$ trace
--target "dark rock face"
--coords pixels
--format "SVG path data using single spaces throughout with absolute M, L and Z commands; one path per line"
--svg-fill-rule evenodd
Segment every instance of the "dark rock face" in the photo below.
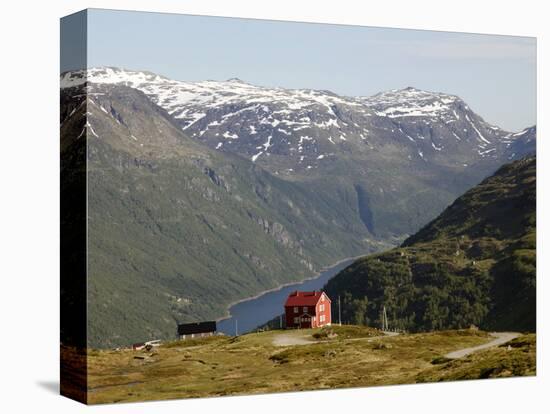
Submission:
M 365 226 L 371 234 L 376 234 L 375 230 L 374 225 L 373 215 L 370 206 L 370 202 L 368 194 L 360 185 L 356 185 L 355 189 L 356 188 L 358 204 L 359 215 L 361 219 Z

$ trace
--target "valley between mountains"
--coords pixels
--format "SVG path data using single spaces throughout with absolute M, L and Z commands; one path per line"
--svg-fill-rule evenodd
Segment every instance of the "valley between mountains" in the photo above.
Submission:
M 414 235 L 462 195 L 504 165 L 535 153 L 536 126 L 514 133 L 487 123 L 457 96 L 409 88 L 384 92 L 370 97 L 344 97 L 328 91 L 257 87 L 240 80 L 191 82 L 175 81 L 153 73 L 104 67 L 61 74 L 61 105 L 62 197 L 69 197 L 86 175 L 88 202 L 88 346 L 93 347 L 114 347 L 148 339 L 174 337 L 176 323 L 223 317 L 230 303 L 289 282 L 301 280 L 342 259 L 384 251 L 401 244 L 419 243 L 429 229 Z M 395 315 L 405 329 L 437 329 L 446 325 L 442 318 L 417 321 L 404 311 Z M 493 327 L 508 310 L 504 308 L 491 314 Z M 490 241 L 490 248 L 509 248 L 508 244 Z M 406 252 L 419 246 L 404 247 Z

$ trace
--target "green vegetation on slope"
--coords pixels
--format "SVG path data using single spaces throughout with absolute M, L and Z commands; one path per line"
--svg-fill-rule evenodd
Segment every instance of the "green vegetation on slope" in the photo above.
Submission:
M 418 331 L 464 328 L 472 324 L 488 329 L 534 331 L 536 326 L 536 158 L 528 158 L 504 166 L 491 176 L 459 198 L 438 217 L 404 242 L 401 247 L 360 259 L 333 278 L 325 287 L 331 298 L 342 297 L 342 321 L 349 323 L 380 324 L 382 307 L 386 307 L 391 328 Z

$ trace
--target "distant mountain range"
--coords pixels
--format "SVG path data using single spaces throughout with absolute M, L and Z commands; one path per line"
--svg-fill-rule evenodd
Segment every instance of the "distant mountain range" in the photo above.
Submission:
M 344 322 L 380 325 L 381 312 L 385 306 L 391 328 L 417 331 L 466 328 L 472 324 L 488 330 L 536 331 L 536 158 L 527 158 L 506 165 L 481 183 L 461 196 L 438 217 L 404 242 L 401 247 L 360 259 L 329 281 L 325 289 L 331 298 L 340 297 Z
M 97 68 L 61 74 L 61 130 L 62 168 L 70 170 L 84 139 L 88 158 L 90 286 L 89 290 L 90 322 L 89 339 L 92 346 L 114 346 L 149 338 L 172 336 L 175 322 L 221 317 L 229 303 L 289 281 L 299 280 L 342 258 L 378 251 L 394 246 L 429 222 L 458 196 L 505 163 L 535 152 L 535 126 L 515 134 L 485 123 L 459 97 L 409 88 L 382 93 L 371 97 L 345 97 L 326 91 L 261 88 L 239 80 L 192 82 L 174 81 L 152 73 L 109 68 Z
M 458 96 L 422 91 L 412 87 L 380 93 L 371 97 L 345 97 L 326 91 L 258 87 L 239 80 L 191 82 L 174 81 L 151 73 L 131 71 L 113 68 L 96 68 L 85 72 L 70 72 L 63 75 L 61 81 L 62 87 L 78 85 L 86 80 L 90 83 L 124 85 L 141 90 L 155 103 L 167 111 L 187 135 L 216 149 L 240 154 L 267 167 L 273 172 L 285 175 L 301 173 L 312 174 L 311 169 L 325 169 L 331 165 L 330 160 L 342 153 L 377 151 L 391 143 L 402 146 L 407 159 L 415 159 L 456 167 L 474 164 L 484 159 L 519 159 L 531 149 L 523 149 L 518 138 L 528 133 L 533 138 L 535 132 L 532 128 L 516 133 L 511 133 L 489 124 L 476 114 Z M 515 151 L 509 151 L 511 144 L 516 144 Z

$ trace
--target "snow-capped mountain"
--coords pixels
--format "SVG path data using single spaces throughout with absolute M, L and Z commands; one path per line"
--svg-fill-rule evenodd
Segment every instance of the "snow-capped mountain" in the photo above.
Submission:
M 512 160 L 517 159 L 529 154 L 536 154 L 536 126 L 532 126 L 521 131 L 506 137 L 511 141 L 507 145 L 507 159 Z
M 513 145 L 519 135 L 507 132 L 486 122 L 476 114 L 457 96 L 418 90 L 412 87 L 380 93 L 370 97 L 345 97 L 326 91 L 302 89 L 267 88 L 249 84 L 240 80 L 188 82 L 172 80 L 152 73 L 111 68 L 92 68 L 85 73 L 81 71 L 65 73 L 61 79 L 61 87 L 76 86 L 86 81 L 90 84 L 119 84 L 138 89 L 170 114 L 190 137 L 220 151 L 229 151 L 246 157 L 280 174 L 308 173 L 312 169 L 323 168 L 327 161 L 338 157 L 341 152 L 359 154 L 397 146 L 408 160 L 441 163 L 448 166 L 463 167 L 488 159 L 498 160 L 506 154 L 511 155 L 507 148 Z M 523 155 L 521 151 L 511 157 Z

